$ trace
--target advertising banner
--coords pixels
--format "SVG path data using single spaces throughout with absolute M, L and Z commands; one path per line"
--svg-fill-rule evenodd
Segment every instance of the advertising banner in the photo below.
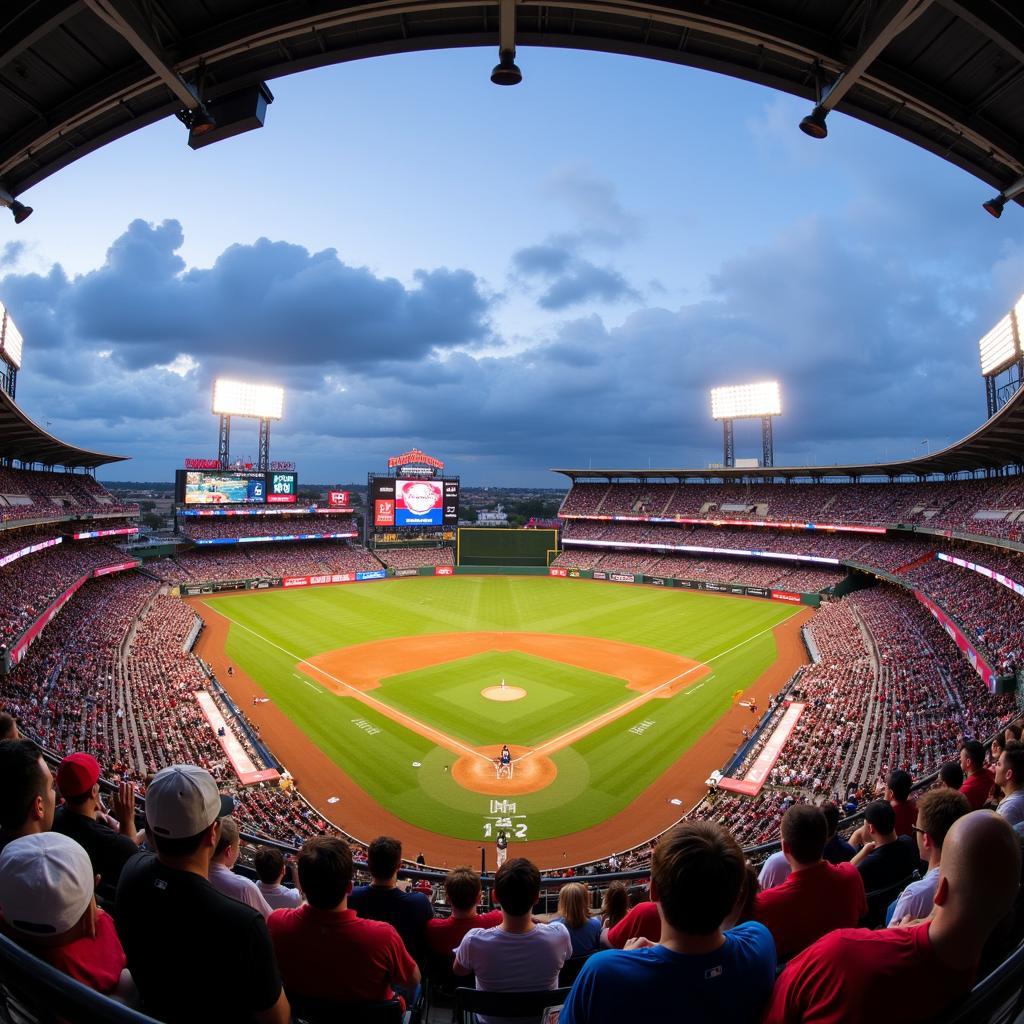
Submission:
M 384 568 L 378 570 L 362 571 L 356 571 L 356 580 L 361 581 L 379 579 L 385 578 L 387 574 Z
M 63 537 L 54 537 L 22 548 L 3 556 L 0 560 L 0 567 L 6 566 L 12 562 L 30 554 L 62 543 Z
M 399 577 L 417 576 L 419 574 L 417 569 L 413 568 L 394 569 L 394 576 Z
M 914 595 L 931 613 L 965 655 L 972 666 L 992 693 L 996 693 L 998 676 L 984 658 L 976 649 L 954 621 L 948 617 L 942 608 L 921 592 L 915 590 Z
M 355 530 L 343 533 L 328 533 L 277 535 L 272 535 L 257 537 L 234 537 L 197 539 L 193 542 L 198 546 L 238 544 L 319 540 L 352 538 L 357 536 Z
M 347 583 L 356 581 L 356 574 L 352 572 L 320 575 L 312 576 L 304 576 L 284 577 L 282 581 L 283 587 L 287 588 L 339 583 Z
M 981 565 L 953 556 L 939 552 L 936 558 L 975 572 L 995 581 L 1007 588 L 1012 590 L 1020 596 L 1024 596 L 1024 585 L 1003 574 Z
M 568 576 L 572 578 L 581 578 L 581 570 L 576 568 L 568 569 Z
M 887 533 L 887 528 L 883 526 L 764 520 L 726 518 L 722 519 L 712 519 L 678 516 L 657 516 L 638 514 L 563 514 L 559 517 L 564 520 L 580 519 L 585 520 L 658 523 L 721 527 L 732 527 L 736 526 L 781 529 L 851 533 L 880 535 Z
M 328 491 L 328 502 L 331 507 L 349 507 L 350 503 L 350 491 Z
M 297 475 L 293 472 L 273 472 L 267 474 L 266 501 L 271 504 L 295 504 L 297 500 Z
M 127 527 L 121 528 L 74 533 L 71 537 L 75 540 L 95 539 L 96 538 L 119 535 L 133 535 L 139 533 L 139 527 Z M 0 561 L 0 565 L 4 564 Z
M 373 523 L 375 528 L 395 526 L 395 479 L 379 479 L 372 480 L 371 498 L 373 509 Z
M 595 570 L 592 575 L 592 578 L 596 580 L 604 580 L 608 578 L 606 571 Z
M 32 644 L 73 595 L 86 581 L 89 577 L 87 575 L 80 578 L 64 591 L 49 607 L 43 614 L 39 616 L 11 648 L 9 654 L 9 661 L 12 666 L 19 663 Z
M 457 526 L 459 515 L 459 482 L 455 480 L 444 480 L 443 485 L 444 501 L 443 520 L 445 526 Z
M 440 565 L 434 567 L 434 576 L 454 576 L 454 566 L 448 565 Z
M 608 577 L 609 580 L 617 582 L 632 583 L 636 582 L 636 578 L 634 574 L 620 573 L 611 573 Z
M 754 796 L 760 791 L 805 707 L 802 703 L 792 702 L 788 707 L 769 739 L 757 756 L 743 780 L 726 777 L 720 780 L 719 788 L 729 791 Z
M 771 589 L 771 599 L 774 600 L 797 604 L 801 604 L 801 595 L 796 593 Z
M 666 578 L 654 577 L 648 576 L 650 577 L 646 577 L 647 581 L 652 584 L 658 586 L 670 586 L 671 584 Z
M 142 563 L 138 560 L 133 560 L 120 563 L 97 568 L 93 572 L 91 577 L 96 578 L 110 574 L 135 568 Z
M 549 567 L 549 575 L 553 577 L 567 577 L 568 573 L 568 569 L 557 567 Z

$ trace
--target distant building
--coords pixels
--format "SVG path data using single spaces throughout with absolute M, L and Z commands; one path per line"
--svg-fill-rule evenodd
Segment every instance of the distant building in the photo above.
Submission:
M 478 511 L 477 521 L 477 525 L 483 527 L 502 527 L 508 525 L 508 516 L 501 503 L 493 510 Z

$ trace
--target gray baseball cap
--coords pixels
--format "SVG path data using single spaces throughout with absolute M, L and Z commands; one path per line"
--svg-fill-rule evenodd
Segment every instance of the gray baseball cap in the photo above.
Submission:
M 234 807 L 233 797 L 220 794 L 216 782 L 210 773 L 196 765 L 173 765 L 162 770 L 154 777 L 146 792 L 144 807 L 148 828 L 157 836 L 172 839 L 183 839 L 198 835 L 215 821 L 230 814 Z

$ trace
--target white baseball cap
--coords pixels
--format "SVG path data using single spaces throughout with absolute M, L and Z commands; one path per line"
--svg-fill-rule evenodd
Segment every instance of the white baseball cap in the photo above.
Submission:
M 93 899 L 95 877 L 88 853 L 75 841 L 61 833 L 45 832 L 14 839 L 5 848 L 0 856 L 0 909 L 6 922 L 16 931 L 39 935 L 59 935 L 68 931 L 78 923 Z
M 216 782 L 210 773 L 196 765 L 173 765 L 158 772 L 146 791 L 144 809 L 148 828 L 157 836 L 172 839 L 183 839 L 198 835 L 218 819 L 230 814 L 234 806 L 233 797 L 220 795 Z

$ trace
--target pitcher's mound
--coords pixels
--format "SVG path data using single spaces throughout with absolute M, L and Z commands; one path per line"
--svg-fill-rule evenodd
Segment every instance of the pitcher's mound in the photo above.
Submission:
M 485 688 L 481 691 L 481 695 L 487 699 L 495 701 L 513 701 L 521 699 L 527 695 L 527 691 L 521 687 L 515 686 L 490 686 Z
M 455 781 L 464 788 L 478 793 L 496 796 L 512 796 L 536 792 L 545 788 L 553 782 L 557 774 L 557 769 L 553 761 L 545 755 L 533 754 L 519 761 L 528 748 L 514 745 L 510 748 L 515 762 L 513 778 L 496 779 L 494 759 L 500 756 L 501 748 L 498 744 L 477 748 L 485 757 L 466 754 L 457 759 L 451 767 L 451 774 Z

